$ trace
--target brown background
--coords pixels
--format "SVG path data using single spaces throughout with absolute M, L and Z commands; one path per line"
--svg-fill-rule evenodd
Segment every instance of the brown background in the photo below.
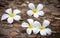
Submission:
M 21 15 L 22 19 L 21 20 L 17 22 L 18 21 L 14 21 L 13 24 L 6 23 L 8 22 L 6 20 L 2 21 L 0 20 L 0 38 L 60 38 L 60 0 L 0 0 L 0 18 L 1 20 L 1 17 L 4 13 L 5 15 L 5 10 L 9 8 L 18 9 L 22 11 L 21 14 L 18 15 Z M 47 27 L 51 28 L 52 32 L 53 33 L 49 36 L 50 35 L 45 36 L 41 36 L 40 34 L 35 35 L 32 33 L 31 35 L 27 35 L 26 30 L 25 32 L 25 28 L 20 27 L 21 23 L 24 21 L 28 22 L 27 21 L 28 18 L 33 18 L 33 19 L 38 21 L 42 23 L 44 18 L 45 19 L 46 19 L 50 21 L 51 22 L 50 26 Z M 27 3 L 31 3 L 31 2 L 35 4 L 36 7 L 39 3 L 40 3 L 44 5 L 44 9 L 42 10 L 46 13 L 45 14 L 43 17 L 35 18 L 32 16 L 33 17 L 29 17 L 26 13 L 29 9 L 27 5 L 29 4 Z

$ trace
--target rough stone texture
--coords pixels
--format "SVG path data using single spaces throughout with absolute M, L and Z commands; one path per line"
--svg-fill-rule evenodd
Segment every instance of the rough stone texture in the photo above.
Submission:
M 4 11 L 8 8 L 11 8 L 16 9 L 16 8 L 22 11 L 20 15 L 22 16 L 22 17 L 21 21 L 16 22 L 15 20 L 13 24 L 8 24 L 6 20 L 5 21 L 1 21 L 0 19 L 0 38 L 60 38 L 60 0 L 0 0 L 0 18 L 1 20 L 1 16 L 6 12 Z M 31 35 L 27 35 L 25 29 L 26 28 L 23 28 L 20 26 L 23 21 L 26 21 L 27 22 L 26 18 L 27 20 L 29 18 L 34 18 L 32 19 L 36 20 L 40 22 L 43 22 L 43 19 L 46 19 L 50 21 L 51 23 L 49 27 L 49 29 L 50 27 L 52 31 L 53 31 L 51 35 L 50 36 L 46 35 L 48 36 L 42 36 L 39 34 L 35 35 L 32 33 Z M 27 5 L 29 5 L 27 4 L 31 2 L 33 3 L 37 6 L 40 2 L 41 3 L 44 5 L 44 9 L 42 10 L 46 13 L 45 14 L 43 17 L 35 18 L 32 16 L 33 17 L 29 17 L 26 13 L 29 9 Z

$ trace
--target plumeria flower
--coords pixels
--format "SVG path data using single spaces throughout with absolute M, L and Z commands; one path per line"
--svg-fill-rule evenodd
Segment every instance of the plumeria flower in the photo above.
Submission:
M 27 20 L 28 22 L 29 23 L 23 22 L 21 26 L 24 27 L 28 28 L 27 29 L 26 31 L 28 35 L 29 33 L 29 35 L 33 32 L 35 34 L 34 30 L 35 31 L 38 31 L 34 29 L 36 29 L 36 28 L 35 24 L 39 22 L 32 20 L 34 19 L 29 19 Z
M 12 13 L 12 9 L 10 8 L 5 11 L 6 13 L 7 14 L 3 14 L 1 20 L 3 20 L 7 19 L 8 23 L 13 23 L 13 20 L 16 20 L 17 21 L 21 19 L 22 18 L 18 15 L 21 11 L 17 9 L 13 10 L 13 11 Z
M 29 3 L 28 7 L 32 10 L 28 10 L 27 13 L 29 16 L 33 16 L 32 15 L 36 18 L 40 17 L 38 16 L 41 15 L 39 16 L 44 16 L 44 12 L 42 11 L 43 7 L 43 5 L 42 4 L 38 4 L 37 8 L 36 9 L 33 3 Z
M 47 34 L 50 35 L 52 31 L 50 30 L 52 29 L 46 28 L 50 23 L 48 20 L 44 20 L 43 24 L 41 26 L 40 22 L 38 26 L 37 22 L 36 25 L 37 29 L 34 29 L 38 31 L 33 31 L 37 34 L 39 31 L 42 36 L 46 36 Z

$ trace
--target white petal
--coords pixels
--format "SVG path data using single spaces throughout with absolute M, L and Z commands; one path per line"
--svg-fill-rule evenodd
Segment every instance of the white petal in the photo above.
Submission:
M 4 16 L 3 14 L 1 20 L 3 20 L 7 18 L 8 18 L 9 15 L 8 14 L 4 14 Z
M 39 29 L 38 28 L 34 28 L 33 31 L 34 35 L 35 34 L 39 33 Z
M 40 33 L 42 36 L 46 36 L 47 35 L 45 30 L 41 30 L 43 31 L 40 31 Z
M 42 25 L 37 21 L 35 21 L 33 25 L 36 27 L 38 27 Z
M 28 27 L 30 25 L 28 23 L 24 22 L 23 22 L 21 26 L 24 27 Z
M 7 19 L 8 23 L 13 23 L 13 19 L 11 18 L 9 18 Z
M 37 18 L 40 16 L 38 14 L 34 14 L 34 17 Z
M 42 4 L 38 4 L 37 9 L 37 10 L 41 11 L 39 10 L 43 9 L 43 5 Z
M 22 18 L 18 15 L 15 15 L 14 18 L 16 21 L 20 20 Z
M 33 12 L 34 11 L 31 10 L 27 11 L 27 14 L 30 16 L 34 15 L 33 14 Z
M 16 8 L 13 12 L 15 15 L 20 13 L 21 11 L 17 9 Z
M 40 16 L 44 16 L 44 12 L 43 11 L 39 11 L 38 13 Z
M 45 30 L 48 35 L 51 35 L 52 32 L 51 29 L 47 28 Z
M 28 28 L 26 31 L 28 35 L 29 33 L 29 36 L 32 32 L 32 30 Z
M 45 27 L 46 27 L 51 23 L 47 20 L 44 20 L 43 25 Z
M 28 7 L 33 10 L 34 8 L 35 10 L 35 7 L 33 3 L 29 3 Z
M 5 12 L 9 14 L 12 13 L 12 9 L 10 8 L 5 11 Z
M 32 19 L 28 19 L 26 20 L 30 23 L 28 24 L 33 24 L 34 20 Z

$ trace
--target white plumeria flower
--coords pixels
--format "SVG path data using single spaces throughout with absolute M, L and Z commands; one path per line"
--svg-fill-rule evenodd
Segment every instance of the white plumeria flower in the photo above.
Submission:
M 22 18 L 18 15 L 21 11 L 17 9 L 13 10 L 13 13 L 11 8 L 10 7 L 9 10 L 8 8 L 5 12 L 8 14 L 3 14 L 1 20 L 3 20 L 7 19 L 8 23 L 13 23 L 13 19 L 17 21 L 21 19 Z
M 52 31 L 50 30 L 52 29 L 46 28 L 50 23 L 48 20 L 44 20 L 43 24 L 41 25 L 39 22 L 39 26 L 36 22 L 36 26 L 38 28 L 34 30 L 38 30 L 36 31 L 36 35 L 39 31 L 42 36 L 46 36 L 47 34 L 50 35 Z
M 23 22 L 21 26 L 23 27 L 27 27 L 27 31 L 26 29 L 27 34 L 29 34 L 29 36 L 32 32 L 32 30 L 35 35 L 36 33 L 34 32 L 38 30 L 35 30 L 36 28 L 35 24 L 39 22 L 32 20 L 34 19 L 29 19 L 27 20 L 28 22 L 29 23 Z
M 37 8 L 36 9 L 33 3 L 29 3 L 28 7 L 32 10 L 28 10 L 27 13 L 29 16 L 33 16 L 32 15 L 36 18 L 40 17 L 38 16 L 41 15 L 39 16 L 44 16 L 44 12 L 42 11 L 43 7 L 43 5 L 42 4 L 38 4 Z

